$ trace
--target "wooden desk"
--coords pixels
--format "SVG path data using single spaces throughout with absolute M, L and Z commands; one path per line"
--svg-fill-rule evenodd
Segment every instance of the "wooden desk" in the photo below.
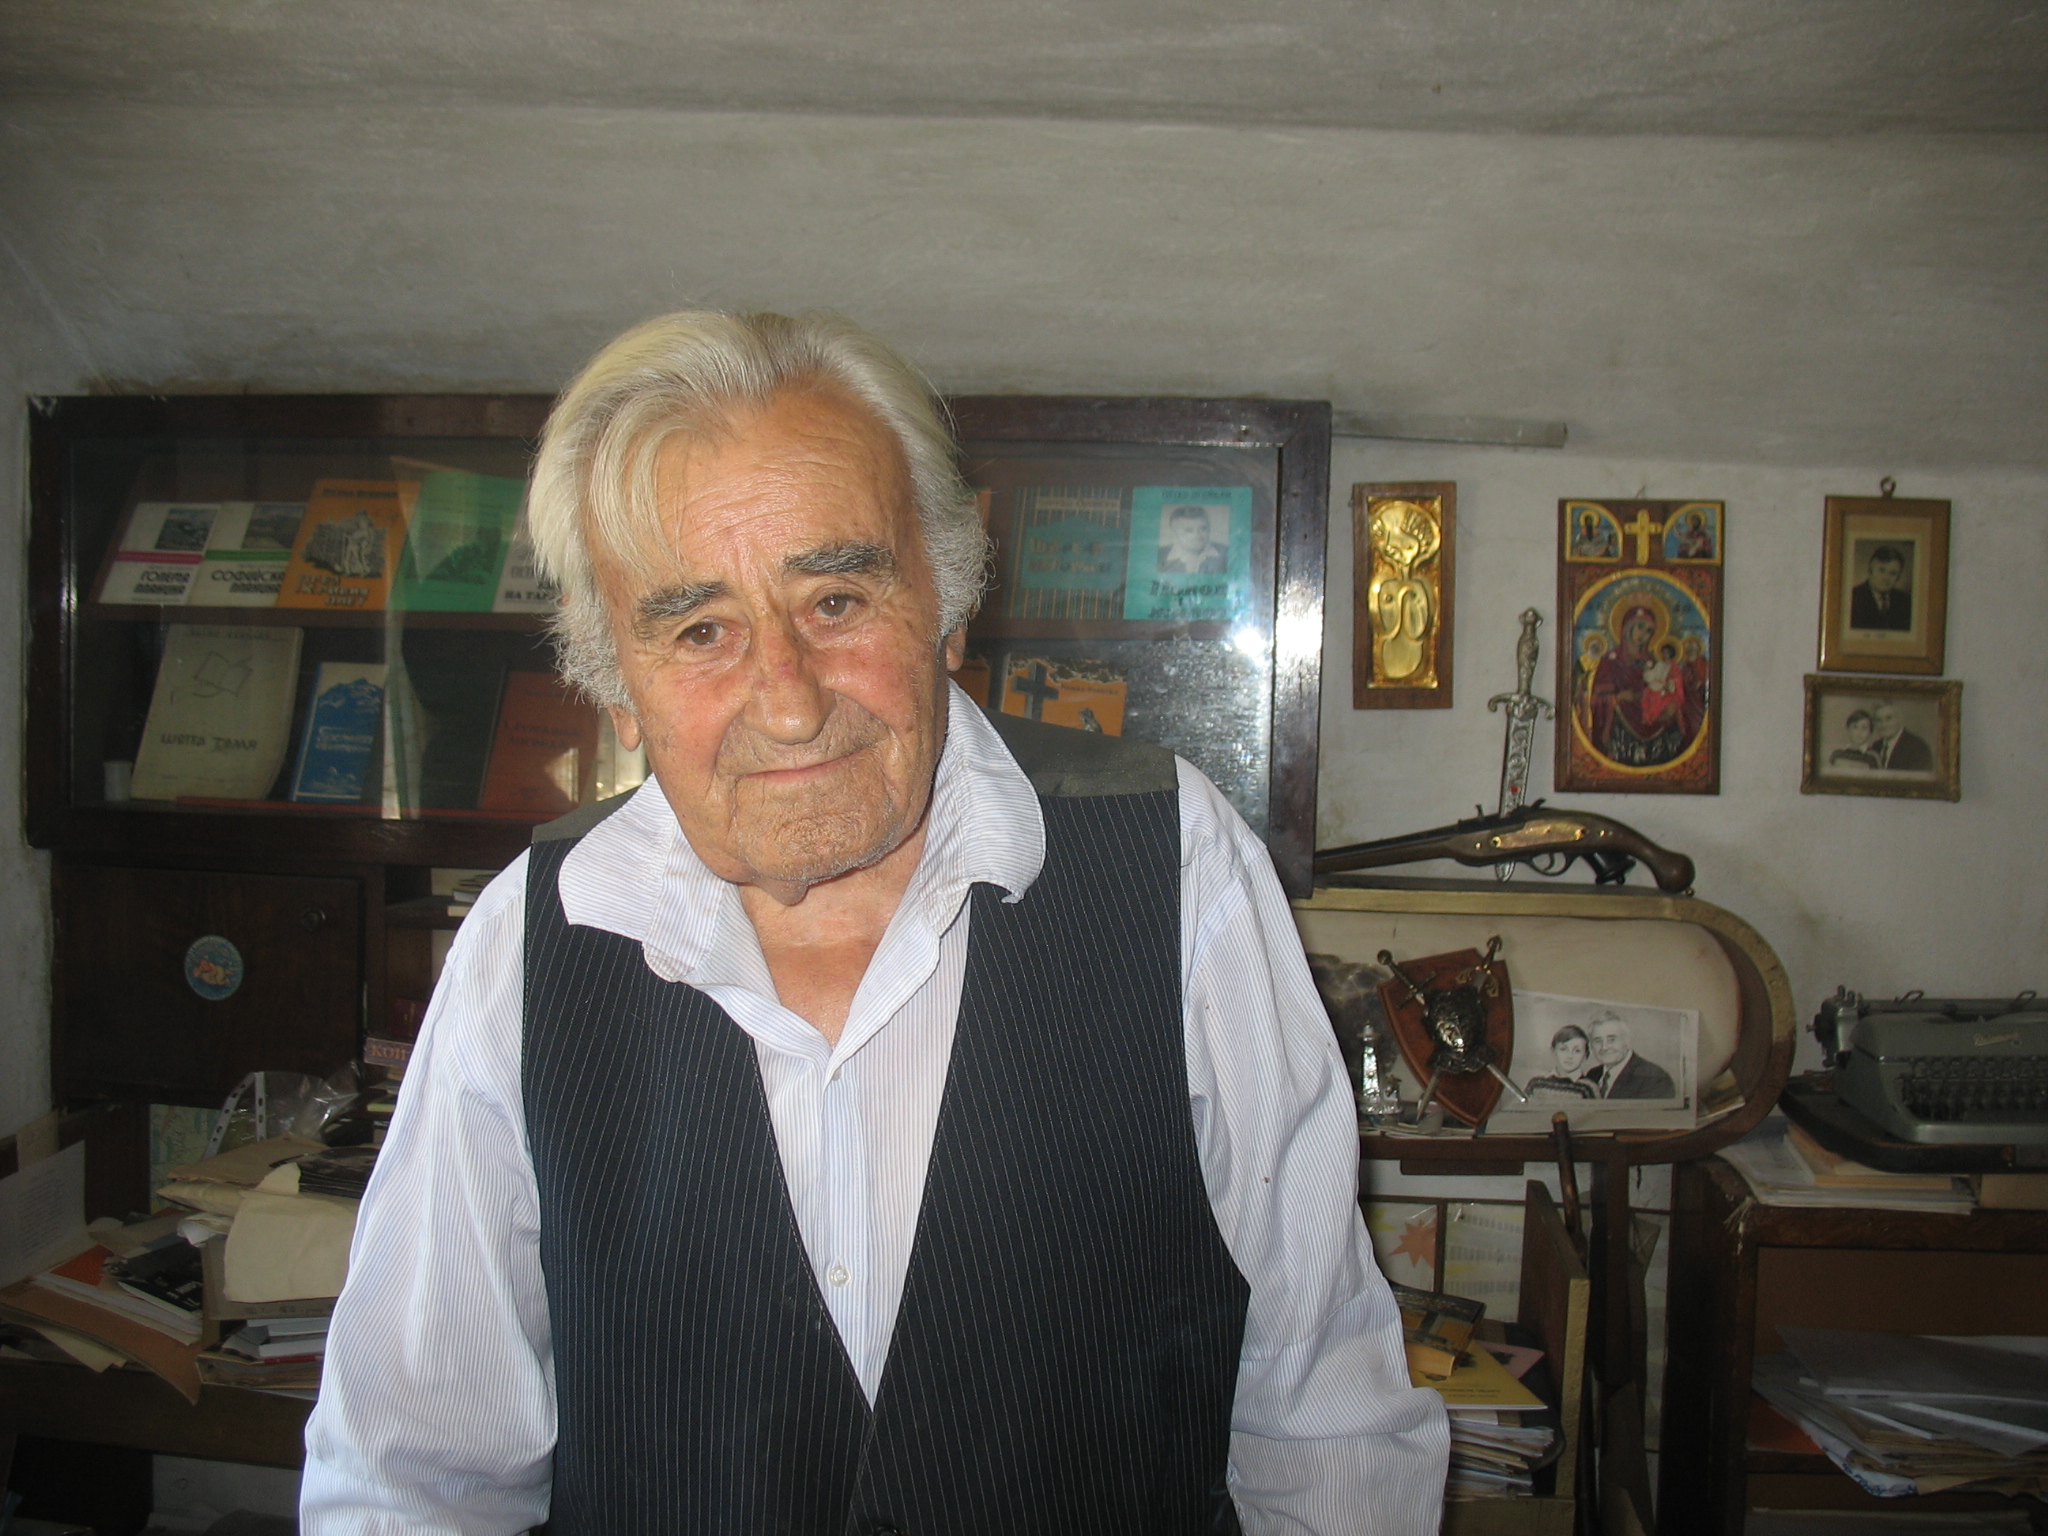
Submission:
M 303 1459 L 303 1427 L 312 1405 L 304 1401 L 230 1387 L 205 1387 L 194 1406 L 157 1377 L 147 1372 L 115 1369 L 96 1374 L 80 1366 L 0 1360 L 0 1482 L 11 1461 L 15 1437 L 21 1435 L 137 1449 L 162 1454 L 289 1468 L 299 1468 Z
M 1880 1501 L 1865 1494 L 1823 1458 L 1749 1449 L 1752 1360 L 1782 1350 L 1781 1325 L 1953 1334 L 2048 1334 L 2048 1213 L 1982 1210 L 1964 1217 L 1890 1211 L 1769 1206 L 1756 1202 L 1738 1172 L 1716 1158 L 1675 1168 L 1658 1525 L 1667 1536 L 1740 1536 L 1750 1507 L 1923 1509 L 2008 1507 L 2011 1501 L 1981 1494 Z

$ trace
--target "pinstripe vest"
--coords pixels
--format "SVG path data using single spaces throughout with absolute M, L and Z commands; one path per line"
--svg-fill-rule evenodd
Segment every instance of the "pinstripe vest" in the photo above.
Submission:
M 557 1536 L 1025 1536 L 1190 1536 L 1239 1530 L 1225 1487 L 1228 1427 L 1248 1292 L 1217 1231 L 1201 1175 L 1189 1112 L 1180 1004 L 1178 813 L 1170 763 L 1095 740 L 1060 742 L 1002 723 L 1040 794 L 1048 847 L 1043 872 L 1018 903 L 976 885 L 958 1025 L 897 1323 L 871 1410 L 818 1289 L 787 1194 L 752 1040 L 701 992 L 655 976 L 634 940 L 565 922 L 555 880 L 573 839 L 536 839 L 528 886 L 524 1104 L 541 1208 L 541 1259 L 549 1298 L 558 1417 L 550 1532 Z

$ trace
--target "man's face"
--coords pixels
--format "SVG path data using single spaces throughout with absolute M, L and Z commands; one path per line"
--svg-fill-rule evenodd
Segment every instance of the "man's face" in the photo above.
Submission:
M 1881 740 L 1888 740 L 1899 732 L 1900 722 L 1894 706 L 1887 704 L 1879 704 L 1872 712 L 1876 737 Z
M 789 390 L 713 438 L 670 437 L 657 455 L 656 487 L 668 564 L 650 584 L 603 564 L 600 571 L 631 709 L 613 712 L 623 741 L 645 740 L 651 766 L 691 845 L 714 874 L 794 904 L 811 885 L 880 860 L 920 828 L 945 735 L 945 667 L 959 665 L 963 636 L 938 637 L 938 605 L 899 444 L 886 427 L 837 393 Z
M 1206 550 L 1209 540 L 1209 524 L 1206 514 L 1175 513 L 1170 520 L 1169 529 L 1173 552 L 1183 558 L 1199 558 Z
M 1873 559 L 1868 568 L 1868 583 L 1873 593 L 1888 593 L 1897 587 L 1903 574 L 1903 565 L 1897 562 Z
M 1623 1061 L 1629 1053 L 1628 1033 L 1625 1025 L 1617 1020 L 1604 1020 L 1594 1025 L 1589 1032 L 1593 1054 L 1599 1062 L 1606 1066 L 1613 1066 Z

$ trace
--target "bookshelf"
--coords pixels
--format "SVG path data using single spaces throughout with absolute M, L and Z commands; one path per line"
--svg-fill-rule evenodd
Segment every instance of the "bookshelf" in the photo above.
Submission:
M 24 821 L 29 842 L 54 853 L 53 1045 L 60 1096 L 214 1107 L 250 1069 L 335 1070 L 389 1017 L 392 999 L 421 997 L 455 918 L 427 910 L 432 868 L 502 869 L 561 808 L 493 811 L 483 790 L 505 678 L 550 670 L 544 612 L 463 611 L 379 592 L 352 608 L 198 602 L 225 588 L 136 576 L 179 551 L 211 570 L 221 528 L 240 527 L 223 558 L 262 559 L 230 511 L 195 534 L 189 517 L 166 542 L 171 507 L 322 506 L 342 483 L 401 488 L 411 531 L 385 550 L 415 599 L 437 579 L 409 559 L 436 486 L 467 485 L 497 508 L 516 501 L 550 402 L 545 396 L 230 394 L 41 399 L 30 402 L 30 633 Z M 1158 741 L 1203 767 L 1266 839 L 1291 893 L 1307 895 L 1313 838 L 1330 411 L 1321 401 L 964 397 L 951 401 L 968 481 L 978 489 L 996 549 L 995 585 L 972 627 L 962 683 L 984 703 Z M 294 680 L 262 732 L 279 765 L 265 783 L 165 786 L 139 753 L 169 658 L 196 676 L 196 631 L 240 631 L 252 656 L 292 635 Z M 385 709 L 361 793 L 315 802 L 294 794 L 315 696 L 349 668 L 384 675 Z M 231 994 L 207 998 L 189 984 L 191 945 L 209 936 L 233 942 L 242 976 Z M 401 674 L 435 723 L 418 763 L 389 751 Z M 1083 529 L 1102 568 L 1085 580 L 1029 574 L 1047 550 L 1071 557 Z M 1208 522 L 1207 566 L 1172 565 L 1174 523 Z M 580 798 L 597 798 L 607 785 L 601 736 Z
M 268 1067 L 324 1076 L 357 1057 L 364 1028 L 385 1019 L 394 984 L 419 985 L 422 906 L 431 867 L 502 868 L 528 843 L 533 825 L 567 808 L 480 809 L 503 677 L 550 666 L 544 614 L 407 607 L 326 608 L 131 601 L 138 583 L 112 577 L 122 545 L 212 561 L 205 508 L 304 505 L 324 482 L 419 487 L 431 476 L 494 486 L 515 503 L 548 403 L 544 397 L 243 396 L 50 399 L 31 403 L 30 651 L 24 822 L 30 843 L 53 851 L 53 1041 L 58 1091 L 68 1101 L 110 1099 L 215 1107 L 246 1071 Z M 147 728 L 176 625 L 196 634 L 292 635 L 289 677 L 275 679 L 260 739 L 277 772 L 221 790 L 200 782 L 146 799 L 122 794 Z M 450 738 L 435 781 L 417 770 L 400 794 L 381 726 L 357 796 L 321 802 L 293 797 L 322 668 L 353 668 L 431 683 L 453 698 L 419 706 Z M 204 996 L 188 976 L 196 940 L 227 939 L 241 968 L 227 996 Z M 201 509 L 176 535 L 134 536 L 141 507 L 160 504 Z M 267 555 L 281 575 L 288 553 Z

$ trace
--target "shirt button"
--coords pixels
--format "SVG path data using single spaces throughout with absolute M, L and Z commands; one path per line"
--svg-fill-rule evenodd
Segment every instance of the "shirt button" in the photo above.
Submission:
M 848 1283 L 850 1276 L 849 1271 L 843 1263 L 835 1263 L 828 1269 L 826 1278 L 834 1287 L 841 1287 Z

